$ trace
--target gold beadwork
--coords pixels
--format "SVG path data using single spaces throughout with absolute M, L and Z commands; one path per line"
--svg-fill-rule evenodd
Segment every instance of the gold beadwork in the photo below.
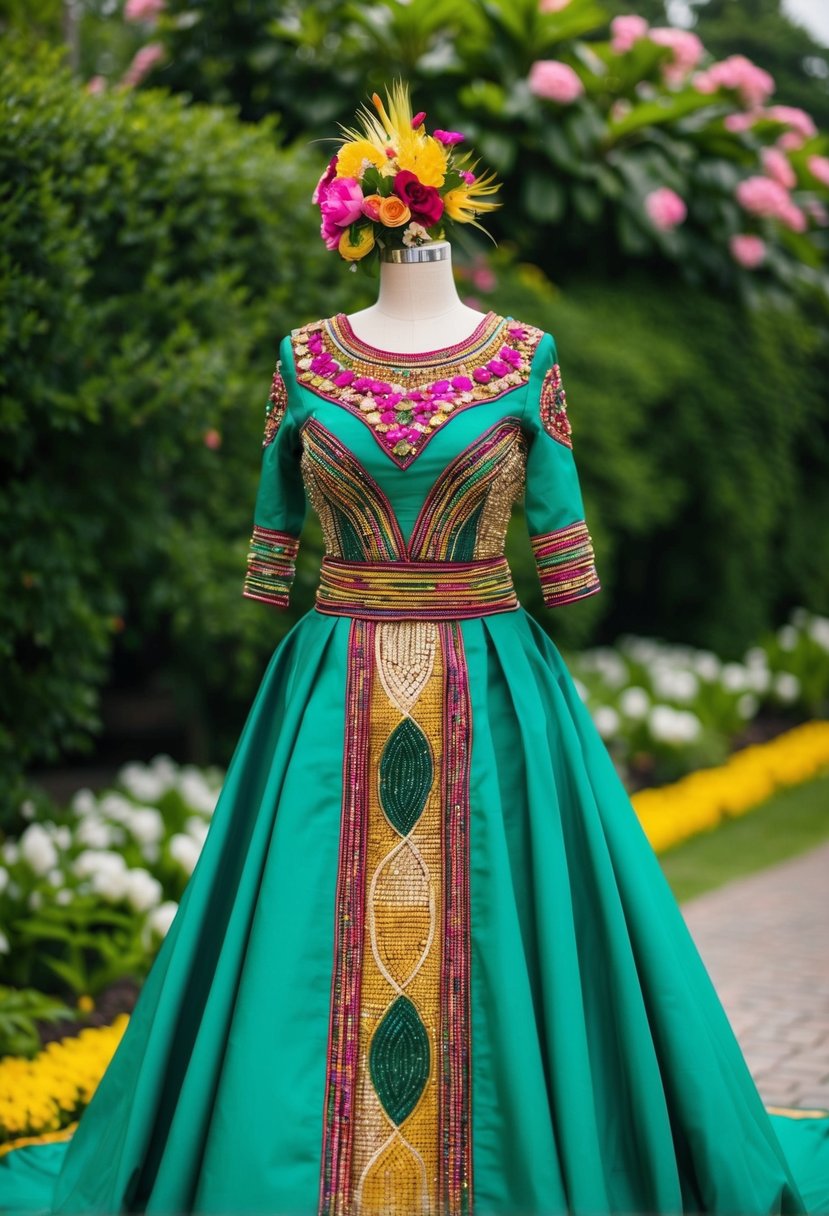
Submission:
M 272 379 L 271 389 L 266 407 L 266 414 L 263 447 L 269 445 L 275 437 L 287 410 L 287 389 L 281 373 L 281 361 L 278 361 Z

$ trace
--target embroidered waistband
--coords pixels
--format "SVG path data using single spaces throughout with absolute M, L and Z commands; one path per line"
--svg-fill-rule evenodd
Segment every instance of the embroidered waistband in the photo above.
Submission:
M 322 558 L 319 584 L 316 595 L 316 609 L 322 613 L 373 619 L 460 619 L 513 610 L 519 606 L 506 556 L 459 562 L 439 560 L 401 561 L 354 561 L 327 555 Z

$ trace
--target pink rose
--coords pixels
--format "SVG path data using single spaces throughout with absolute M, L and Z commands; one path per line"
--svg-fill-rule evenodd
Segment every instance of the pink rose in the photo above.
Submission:
M 788 150 L 795 150 L 801 147 L 806 140 L 812 138 L 817 132 L 817 128 L 811 116 L 800 108 L 782 105 L 775 105 L 766 109 L 764 116 L 786 124 L 791 129 L 779 136 L 776 142 L 781 149 Z
M 655 27 L 650 30 L 648 37 L 655 44 L 666 47 L 672 51 L 672 59 L 664 65 L 662 71 L 663 77 L 667 83 L 681 83 L 698 64 L 704 52 L 704 47 L 699 37 L 690 31 L 667 27 Z
M 433 133 L 433 138 L 439 142 L 447 146 L 451 146 L 462 142 L 465 138 L 464 134 L 454 131 L 447 131 L 440 129 L 436 129 Z
M 780 183 L 766 176 L 754 175 L 743 180 L 736 187 L 735 196 L 739 204 L 751 214 L 775 218 L 779 218 L 790 202 L 788 192 Z
M 761 152 L 761 158 L 766 174 L 785 188 L 790 189 L 795 187 L 797 180 L 796 174 L 784 152 L 776 147 L 764 147 Z
M 532 64 L 528 80 L 530 90 L 536 96 L 562 104 L 570 104 L 584 92 L 584 86 L 579 76 L 569 65 L 555 60 L 539 60 Z
M 541 12 L 553 13 L 561 11 L 569 5 L 570 0 L 540 0 L 539 7 Z
M 766 249 L 765 243 L 760 237 L 750 234 L 738 234 L 730 237 L 729 246 L 732 256 L 737 263 L 747 269 L 755 269 L 765 259 Z
M 648 23 L 645 18 L 635 14 L 615 16 L 610 23 L 611 39 L 611 48 L 615 54 L 623 54 L 629 51 L 636 41 L 647 36 L 649 28 Z
M 809 171 L 815 179 L 823 185 L 829 187 L 829 158 L 821 155 L 813 154 L 807 158 L 807 166 Z
M 357 179 L 346 177 L 335 177 L 329 184 L 320 202 L 324 223 L 330 228 L 336 226 L 341 229 L 347 227 L 358 219 L 362 213 L 363 193 Z
M 652 223 L 661 230 L 670 230 L 683 222 L 687 213 L 686 205 L 680 196 L 674 191 L 667 187 L 660 187 L 648 193 L 645 199 L 645 209 Z
M 722 88 L 737 92 L 742 103 L 749 108 L 756 108 L 764 103 L 774 90 L 775 84 L 773 77 L 746 57 L 741 55 L 733 55 L 715 63 L 695 76 L 693 82 L 694 88 L 700 93 L 713 93 Z
M 414 173 L 408 170 L 400 170 L 395 176 L 393 186 L 394 193 L 408 206 L 413 219 L 428 228 L 438 222 L 444 212 L 444 203 L 435 187 L 423 185 Z
M 338 156 L 335 154 L 330 160 L 326 168 L 320 178 L 313 192 L 311 200 L 313 204 L 321 204 L 323 199 L 327 193 L 331 182 L 334 178 L 336 174 L 336 168 L 338 161 Z
M 789 199 L 784 207 L 782 207 L 778 216 L 781 223 L 786 227 L 795 232 L 800 233 L 804 232 L 808 225 L 807 218 L 805 212 Z
M 131 87 L 137 86 L 160 60 L 164 58 L 165 50 L 162 43 L 151 43 L 142 47 L 136 52 L 121 81 L 124 86 Z
M 123 12 L 124 20 L 131 23 L 155 21 L 165 7 L 165 0 L 126 0 Z

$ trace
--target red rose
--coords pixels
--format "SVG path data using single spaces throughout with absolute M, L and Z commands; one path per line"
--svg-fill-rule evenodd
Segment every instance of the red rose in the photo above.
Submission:
M 428 228 L 437 223 L 444 211 L 444 204 L 436 188 L 423 185 L 412 171 L 401 170 L 395 175 L 393 188 L 395 193 L 409 208 L 413 219 Z

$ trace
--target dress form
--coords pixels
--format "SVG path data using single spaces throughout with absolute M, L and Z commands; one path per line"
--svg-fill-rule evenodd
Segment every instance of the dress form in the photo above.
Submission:
M 447 347 L 466 339 L 480 322 L 484 314 L 465 305 L 459 297 L 452 273 L 451 247 L 448 241 L 438 241 L 423 246 L 386 250 L 381 258 L 379 295 L 374 304 L 353 314 L 348 318 L 357 337 L 369 344 L 383 350 L 398 353 L 420 353 Z

